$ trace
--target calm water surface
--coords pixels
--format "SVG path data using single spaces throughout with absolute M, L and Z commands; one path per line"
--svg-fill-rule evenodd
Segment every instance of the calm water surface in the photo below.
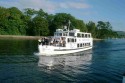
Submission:
M 60 56 L 47 57 L 45 56 L 38 56 L 34 55 L 34 52 L 38 52 L 37 45 L 37 40 L 33 40 L 5 39 L 0 39 L 0 83 L 61 83 L 67 83 L 71 82 L 76 83 L 101 83 L 121 83 L 122 81 L 122 75 L 125 71 L 125 39 L 98 41 L 94 42 L 94 46 L 92 50 L 90 50 L 78 53 Z

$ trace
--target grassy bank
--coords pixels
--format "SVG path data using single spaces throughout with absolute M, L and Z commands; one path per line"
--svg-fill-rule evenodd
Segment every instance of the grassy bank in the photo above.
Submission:
M 10 38 L 15 39 L 38 39 L 42 37 L 38 36 L 24 36 L 12 35 L 0 35 L 0 38 L 7 38 L 12 39 Z

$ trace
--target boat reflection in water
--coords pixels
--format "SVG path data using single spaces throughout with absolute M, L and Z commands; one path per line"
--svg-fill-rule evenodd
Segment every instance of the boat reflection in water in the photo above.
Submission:
M 66 55 L 52 56 L 41 56 L 43 55 L 39 56 L 38 66 L 45 66 L 49 69 L 51 69 L 56 66 L 64 66 L 62 67 L 69 66 L 79 66 L 85 64 L 89 65 L 90 63 L 91 65 L 92 54 L 92 50 L 87 50 L 89 51 L 86 51 L 78 53 L 70 54 Z

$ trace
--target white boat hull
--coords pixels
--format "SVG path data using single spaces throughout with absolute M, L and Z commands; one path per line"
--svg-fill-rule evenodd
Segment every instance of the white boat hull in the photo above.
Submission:
M 79 48 L 79 49 L 63 49 L 63 48 L 61 48 L 59 49 L 59 47 L 58 48 L 56 47 L 55 49 L 54 47 L 51 46 L 45 46 L 44 47 L 40 45 L 40 44 L 38 49 L 39 49 L 39 55 L 45 55 L 45 56 L 62 55 L 62 54 L 70 54 L 70 53 L 76 53 L 76 52 L 85 51 L 86 50 L 92 49 L 92 47 L 84 47 L 84 48 Z M 57 48 L 57 49 L 56 48 Z

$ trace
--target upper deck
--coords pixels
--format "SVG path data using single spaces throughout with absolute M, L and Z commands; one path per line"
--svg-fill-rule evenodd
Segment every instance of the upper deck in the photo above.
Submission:
M 84 38 L 92 38 L 91 33 L 82 32 L 81 33 L 79 29 L 67 30 L 57 29 L 55 33 L 54 34 L 55 37 L 71 37 Z

